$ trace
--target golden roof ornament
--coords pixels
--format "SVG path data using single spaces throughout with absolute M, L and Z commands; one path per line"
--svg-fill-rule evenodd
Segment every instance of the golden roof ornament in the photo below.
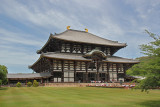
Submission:
M 70 30 L 70 26 L 67 26 L 67 30 Z
M 88 30 L 89 29 L 85 28 L 85 32 L 88 32 Z

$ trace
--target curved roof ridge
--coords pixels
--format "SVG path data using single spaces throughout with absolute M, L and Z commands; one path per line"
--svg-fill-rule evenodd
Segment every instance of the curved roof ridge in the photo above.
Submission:
M 52 36 L 54 36 L 59 35 L 64 33 L 68 31 L 73 31 L 85 33 L 91 34 L 93 36 L 103 39 L 113 42 L 121 44 L 127 44 L 125 43 L 119 43 L 118 41 L 114 41 L 109 39 L 104 38 L 100 36 L 98 36 L 89 32 L 77 30 L 73 29 L 68 29 L 70 30 L 66 30 L 63 32 Z
M 63 40 L 70 41 L 85 43 L 96 44 L 103 45 L 114 46 L 118 46 L 125 47 L 126 45 L 126 43 L 119 43 L 118 41 L 114 41 L 104 38 L 88 32 L 77 30 L 76 30 L 71 29 L 67 30 L 61 33 L 57 34 L 51 37 Z M 80 33 L 74 34 L 72 33 L 74 32 L 82 32 L 79 34 Z M 83 38 L 81 37 L 79 36 L 83 36 Z M 93 40 L 90 40 L 91 39 Z M 108 42 L 110 43 L 107 43 Z
M 77 30 L 73 29 L 68 29 L 70 30 L 65 30 L 64 32 L 57 34 L 53 35 L 51 36 L 55 36 L 58 35 L 57 36 L 62 34 L 68 31 L 73 31 L 85 33 L 92 34 L 90 35 L 95 36 L 99 38 L 104 39 L 109 41 L 118 43 L 118 41 L 115 41 L 101 37 L 96 35 L 89 32 Z M 121 43 L 124 44 L 126 43 Z

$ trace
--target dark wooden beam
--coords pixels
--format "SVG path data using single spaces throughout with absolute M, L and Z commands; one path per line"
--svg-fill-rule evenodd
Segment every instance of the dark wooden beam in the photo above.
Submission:
M 74 62 L 74 82 L 76 82 L 76 64 L 77 64 L 75 60 Z
M 62 66 L 61 70 L 62 68 L 62 73 L 61 82 L 64 82 L 64 60 L 61 60 L 61 68 Z

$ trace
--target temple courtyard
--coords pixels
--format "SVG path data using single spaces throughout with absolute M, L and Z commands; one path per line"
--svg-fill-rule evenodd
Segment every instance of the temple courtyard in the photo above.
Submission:
M 26 107 L 30 106 L 35 107 L 43 107 L 41 106 L 50 107 L 116 107 L 145 107 L 160 107 L 160 90 L 150 90 L 148 94 L 145 92 L 141 92 L 141 90 L 122 89 L 116 88 L 108 88 L 88 87 L 19 87 L 21 88 L 15 87 L 8 87 L 10 88 L 4 87 L 6 88 L 0 88 L 0 107 L 19 107 L 21 106 Z

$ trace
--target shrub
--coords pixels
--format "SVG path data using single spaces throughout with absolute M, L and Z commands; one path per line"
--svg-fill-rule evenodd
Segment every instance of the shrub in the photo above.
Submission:
M 2 84 L 2 80 L 0 80 L 0 88 Z
M 21 83 L 19 81 L 16 85 L 16 87 L 21 87 Z
M 28 82 L 27 85 L 29 87 L 33 86 L 32 85 L 32 82 Z
M 39 85 L 39 84 L 35 79 L 33 82 L 33 87 L 38 87 Z

